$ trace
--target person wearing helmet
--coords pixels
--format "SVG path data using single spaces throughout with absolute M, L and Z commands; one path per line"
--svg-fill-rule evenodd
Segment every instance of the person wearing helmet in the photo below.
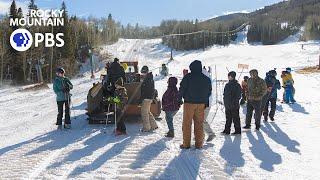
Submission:
M 64 128 L 69 129 L 71 128 L 70 109 L 70 100 L 71 96 L 70 94 L 70 90 L 73 89 L 73 86 L 69 79 L 66 77 L 65 76 L 65 70 L 62 68 L 57 68 L 56 73 L 56 77 L 53 84 L 53 89 L 56 95 L 56 99 L 58 108 L 58 112 L 56 125 L 57 125 L 60 130 L 62 127 L 63 107 L 65 104 L 65 115 Z
M 244 76 L 244 78 L 242 82 L 241 83 L 242 99 L 241 97 L 240 105 L 242 105 L 246 103 L 247 101 L 248 84 L 248 82 L 249 77 L 248 76 Z

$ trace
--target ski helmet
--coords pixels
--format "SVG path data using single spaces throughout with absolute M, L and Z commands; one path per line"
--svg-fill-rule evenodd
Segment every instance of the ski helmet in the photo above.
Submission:
M 143 66 L 141 70 L 141 73 L 145 74 L 149 73 L 149 69 L 148 66 Z

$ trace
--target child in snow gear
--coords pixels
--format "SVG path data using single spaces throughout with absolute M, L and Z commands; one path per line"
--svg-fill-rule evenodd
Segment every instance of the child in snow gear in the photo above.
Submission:
M 287 68 L 286 71 L 284 71 L 281 77 L 282 77 L 283 87 L 285 89 L 284 98 L 284 102 L 287 103 L 294 103 L 296 102 L 294 98 L 294 92 L 295 90 L 293 84 L 294 84 L 294 80 L 293 80 L 291 72 L 291 68 Z
M 112 104 L 117 104 L 117 122 L 116 127 L 117 125 L 116 131 L 116 135 L 121 135 L 126 134 L 126 127 L 124 121 L 124 114 L 127 102 L 128 102 L 128 98 L 127 91 L 124 86 L 124 83 L 122 78 L 119 78 L 115 83 L 115 96 L 113 97 Z
M 169 130 L 166 136 L 167 137 L 173 138 L 174 136 L 174 132 L 173 119 L 175 115 L 178 111 L 179 110 L 181 105 L 179 92 L 176 86 L 178 82 L 178 79 L 175 77 L 170 77 L 168 81 L 168 88 L 164 94 L 162 98 L 162 108 L 165 113 L 166 120 L 168 127 Z
M 56 95 L 56 99 L 58 108 L 58 112 L 56 125 L 58 125 L 58 128 L 61 128 L 62 124 L 63 110 L 63 105 L 65 105 L 65 118 L 64 127 L 67 129 L 71 127 L 70 112 L 70 101 L 71 97 L 70 90 L 73 89 L 73 86 L 69 79 L 66 77 L 65 76 L 65 70 L 62 68 L 58 68 L 56 71 L 56 77 L 53 84 L 53 89 Z
M 248 84 L 248 82 L 249 77 L 248 76 L 244 76 L 244 78 L 241 84 L 242 96 L 240 104 L 241 105 L 245 104 L 247 101 Z
M 251 120 L 253 115 L 253 111 L 255 111 L 255 115 L 254 116 L 255 118 L 256 130 L 260 130 L 261 120 L 261 114 L 262 116 L 261 109 L 261 105 L 263 96 L 266 94 L 267 88 L 265 81 L 258 76 L 258 71 L 254 69 L 250 71 L 250 76 L 251 76 L 248 80 L 248 98 L 246 120 L 246 125 L 243 129 L 250 129 L 251 127 Z
M 226 135 L 230 134 L 231 127 L 232 121 L 234 124 L 235 132 L 232 134 L 235 135 L 241 134 L 241 129 L 239 112 L 240 106 L 239 102 L 241 98 L 241 87 L 237 80 L 235 78 L 237 73 L 233 71 L 228 74 L 228 77 L 229 81 L 226 85 L 224 89 L 224 102 L 226 117 L 226 122 L 224 131 L 222 133 Z
M 210 79 L 202 73 L 202 65 L 200 61 L 196 60 L 197 61 L 192 62 L 189 67 L 192 73 L 187 74 L 182 80 L 179 91 L 182 96 L 184 100 L 184 104 L 183 125 L 182 129 L 183 131 L 183 143 L 179 148 L 186 149 L 190 148 L 191 138 L 191 133 L 192 119 L 194 122 L 195 145 L 197 149 L 202 148 L 203 144 L 203 139 L 204 134 L 203 132 L 204 112 L 206 105 L 208 105 L 210 96 L 212 91 L 212 87 Z
M 154 130 L 159 128 L 158 127 L 157 124 L 153 115 L 150 111 L 151 105 L 155 97 L 155 87 L 154 83 L 153 76 L 152 72 L 146 71 L 145 72 L 147 73 L 142 83 L 141 88 L 141 98 L 142 102 L 141 111 L 141 115 L 143 123 L 143 124 L 142 132 L 149 132 Z
M 168 76 L 169 74 L 168 69 L 166 65 L 167 64 L 162 64 L 161 70 L 160 74 L 163 76 Z
M 270 120 L 274 121 L 274 117 L 276 109 L 277 93 L 277 91 L 281 89 L 281 85 L 279 80 L 277 78 L 276 80 L 277 72 L 274 70 L 272 70 L 268 72 L 266 77 L 265 80 L 267 85 L 267 89 L 266 100 L 262 105 L 263 105 L 263 112 L 264 120 L 267 121 L 268 121 L 268 115 L 270 119 Z M 271 109 L 269 113 L 269 110 L 269 104 L 271 104 Z

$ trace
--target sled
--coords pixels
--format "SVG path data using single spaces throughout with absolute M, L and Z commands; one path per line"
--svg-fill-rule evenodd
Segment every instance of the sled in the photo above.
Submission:
M 128 103 L 125 108 L 124 117 L 130 119 L 133 117 L 136 119 L 140 119 L 141 109 L 140 103 L 141 93 L 141 87 L 142 83 L 140 79 L 141 76 L 138 72 L 138 62 L 121 62 L 121 64 L 125 64 L 126 68 L 126 76 L 127 80 L 123 86 L 127 89 L 128 99 Z M 115 115 L 107 115 L 108 111 L 107 110 L 108 103 L 105 100 L 109 97 L 105 97 L 103 84 L 99 82 L 100 83 L 95 83 L 88 93 L 87 98 L 87 112 L 89 124 L 110 124 L 114 122 L 113 117 Z M 156 97 L 155 97 L 151 106 L 151 112 L 155 118 L 159 117 L 161 113 L 161 101 Z

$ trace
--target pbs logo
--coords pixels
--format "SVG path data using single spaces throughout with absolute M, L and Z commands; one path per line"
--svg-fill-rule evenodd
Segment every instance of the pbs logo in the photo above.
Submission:
M 10 39 L 10 43 L 13 48 L 18 51 L 22 52 L 27 50 L 31 47 L 33 43 L 33 39 L 32 35 L 28 30 L 24 29 L 17 29 L 11 34 Z

